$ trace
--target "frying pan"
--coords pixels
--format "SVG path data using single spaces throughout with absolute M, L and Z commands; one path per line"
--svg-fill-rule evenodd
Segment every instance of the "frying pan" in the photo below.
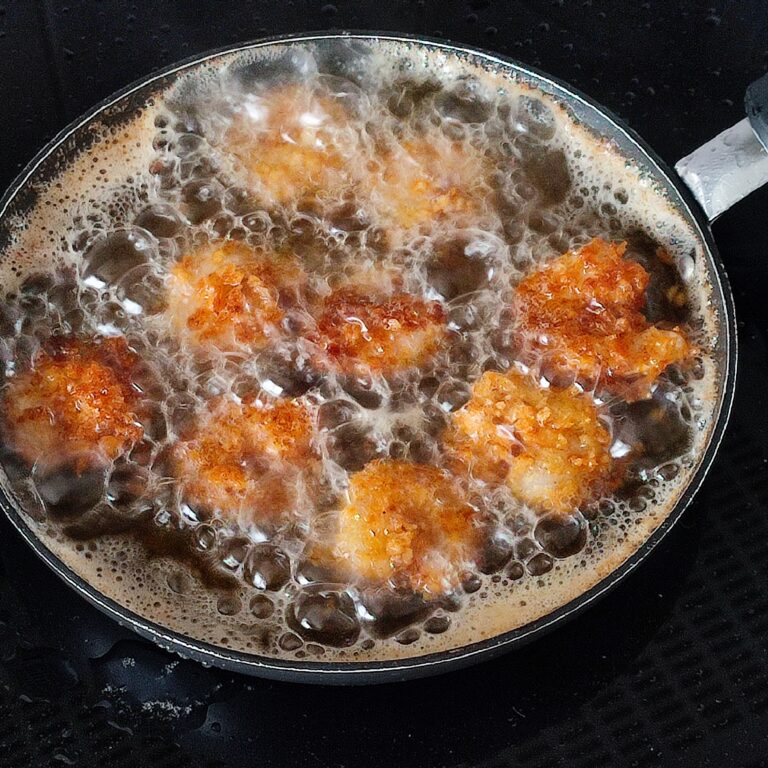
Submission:
M 148 620 L 110 599 L 72 570 L 41 541 L 10 492 L 0 492 L 0 506 L 32 549 L 63 580 L 86 599 L 125 626 L 169 650 L 201 662 L 249 674 L 285 680 L 332 684 L 359 684 L 399 680 L 438 673 L 488 659 L 531 640 L 580 612 L 631 573 L 664 537 L 690 503 L 705 478 L 722 438 L 732 403 L 736 370 L 736 332 L 733 302 L 725 273 L 709 226 L 715 218 L 768 179 L 768 75 L 749 87 L 745 101 L 748 116 L 670 168 L 635 133 L 607 110 L 563 82 L 495 54 L 423 37 L 368 33 L 341 33 L 280 37 L 234 46 L 201 55 L 141 80 L 108 99 L 62 131 L 23 170 L 0 200 L 0 248 L 4 247 L 12 235 L 13 221 L 35 204 L 35 186 L 54 177 L 60 169 L 90 145 L 89 125 L 127 119 L 154 94 L 167 89 L 183 74 L 218 57 L 276 44 L 281 46 L 346 40 L 374 46 L 380 41 L 402 45 L 427 57 L 450 55 L 543 91 L 565 106 L 592 133 L 607 140 L 657 186 L 698 238 L 711 285 L 711 306 L 719 319 L 720 333 L 718 344 L 719 386 L 709 438 L 690 480 L 666 518 L 634 553 L 592 587 L 559 608 L 522 627 L 459 648 L 418 657 L 368 662 L 324 662 L 307 659 L 286 661 L 247 654 L 204 643 Z

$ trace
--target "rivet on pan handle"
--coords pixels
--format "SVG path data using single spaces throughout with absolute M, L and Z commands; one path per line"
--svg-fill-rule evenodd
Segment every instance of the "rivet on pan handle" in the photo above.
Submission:
M 750 85 L 747 90 L 745 98 L 747 117 L 700 147 L 677 163 L 675 168 L 690 189 L 711 221 L 756 189 L 768 182 L 768 73 Z

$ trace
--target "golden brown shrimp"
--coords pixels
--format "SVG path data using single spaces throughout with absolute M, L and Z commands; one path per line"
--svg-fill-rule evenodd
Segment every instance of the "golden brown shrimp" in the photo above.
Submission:
M 184 342 L 197 349 L 218 349 L 222 351 L 258 350 L 270 345 L 280 337 L 285 314 L 283 303 L 284 295 L 295 290 L 302 280 L 302 272 L 294 261 L 282 255 L 261 253 L 238 241 L 200 248 L 188 254 L 172 268 L 168 289 L 166 313 L 173 329 Z
M 541 387 L 519 372 L 506 373 L 487 372 L 475 383 L 470 401 L 455 414 L 446 439 L 447 448 L 474 477 L 487 482 L 505 483 L 520 500 L 540 511 L 568 512 L 595 495 L 611 473 L 610 435 L 601 422 L 593 402 L 574 388 L 562 390 Z
M 425 300 L 407 293 L 395 293 L 383 296 L 371 295 L 358 288 L 346 287 L 337 290 L 325 300 L 318 323 L 318 336 L 320 345 L 331 364 L 348 373 L 361 373 L 367 371 L 388 375 L 407 368 L 424 364 L 436 353 L 447 337 L 444 310 L 439 302 Z
M 646 398 L 653 383 L 668 365 L 684 361 L 691 353 L 691 346 L 680 328 L 665 330 L 649 324 L 642 313 L 649 276 L 641 265 L 622 258 L 626 243 L 613 243 L 597 238 L 577 251 L 569 252 L 528 276 L 518 285 L 516 302 L 517 320 L 523 341 L 539 352 L 557 369 L 573 373 L 591 383 L 601 383 L 632 399 Z
M 474 522 L 475 512 L 466 501 L 454 479 L 446 472 L 435 467 L 394 460 L 375 460 L 351 477 L 348 504 L 340 511 L 338 532 L 334 556 L 361 579 L 375 583 L 407 584 L 412 590 L 438 596 L 458 585 L 460 571 L 477 553 L 479 538 Z
M 349 138 L 348 118 L 341 106 L 331 98 L 319 95 L 300 84 L 270 91 L 262 96 L 250 99 L 234 120 L 227 134 L 228 146 L 245 166 L 257 194 L 267 205 L 284 205 L 331 195 L 341 197 L 350 184 L 348 165 L 343 158 L 346 152 L 338 143 L 340 136 Z
M 274 521 L 290 512 L 297 502 L 296 491 L 301 471 L 311 460 L 312 421 L 310 412 L 302 402 L 293 400 L 279 400 L 269 403 L 253 400 L 241 403 L 222 398 L 214 401 L 192 431 L 173 448 L 173 471 L 181 481 L 184 499 L 194 507 L 199 506 L 232 522 Z
M 4 394 L 4 418 L 10 446 L 30 464 L 40 459 L 56 464 L 74 460 L 79 471 L 93 461 L 109 462 L 129 450 L 145 433 L 139 418 L 139 393 L 131 384 L 131 375 L 139 359 L 122 338 L 96 338 L 84 340 L 67 337 L 53 339 L 36 355 L 32 368 L 11 379 Z
M 488 187 L 489 166 L 484 157 L 439 133 L 433 135 L 416 137 L 390 147 L 384 152 L 382 160 L 371 164 L 365 185 L 374 219 L 381 222 L 385 227 L 407 230 L 429 227 L 434 221 L 449 220 L 459 226 L 482 214 Z

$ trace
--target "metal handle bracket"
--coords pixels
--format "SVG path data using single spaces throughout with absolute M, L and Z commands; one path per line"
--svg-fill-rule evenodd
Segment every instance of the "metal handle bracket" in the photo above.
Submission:
M 768 74 L 748 87 L 745 99 L 747 117 L 700 147 L 676 163 L 675 168 L 701 205 L 710 221 L 714 219 L 750 193 L 768 182 Z

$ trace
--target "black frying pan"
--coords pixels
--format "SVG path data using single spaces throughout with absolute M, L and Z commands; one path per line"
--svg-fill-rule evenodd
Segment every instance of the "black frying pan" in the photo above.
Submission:
M 463 666 L 491 657 L 528 641 L 573 616 L 608 591 L 641 563 L 681 515 L 699 488 L 713 460 L 725 428 L 733 396 L 736 360 L 735 316 L 729 287 L 709 226 L 711 220 L 768 179 L 768 77 L 749 89 L 747 100 L 749 117 L 677 164 L 677 173 L 665 165 L 643 141 L 609 112 L 565 84 L 499 56 L 437 41 L 411 37 L 354 33 L 350 35 L 309 35 L 297 38 L 280 38 L 237 46 L 197 57 L 140 81 L 102 103 L 61 132 L 24 169 L 0 201 L 0 248 L 8 242 L 15 217 L 34 205 L 36 183 L 55 177 L 58 169 L 89 146 L 89 126 L 95 121 L 119 121 L 132 115 L 151 95 L 169 88 L 181 74 L 230 53 L 277 44 L 285 46 L 345 38 L 375 46 L 377 40 L 414 47 L 427 56 L 452 55 L 539 89 L 565 105 L 590 132 L 610 140 L 618 152 L 637 165 L 658 187 L 696 235 L 712 289 L 711 303 L 719 329 L 717 348 L 719 374 L 713 423 L 696 469 L 667 518 L 633 554 L 590 589 L 554 611 L 525 626 L 450 651 L 384 662 L 328 663 L 308 659 L 285 661 L 232 651 L 184 636 L 139 616 L 102 594 L 94 585 L 86 582 L 46 547 L 10 493 L 0 494 L 0 505 L 29 545 L 62 579 L 102 611 L 163 647 L 202 662 L 246 673 L 287 680 L 336 684 L 377 682 L 423 676 Z

